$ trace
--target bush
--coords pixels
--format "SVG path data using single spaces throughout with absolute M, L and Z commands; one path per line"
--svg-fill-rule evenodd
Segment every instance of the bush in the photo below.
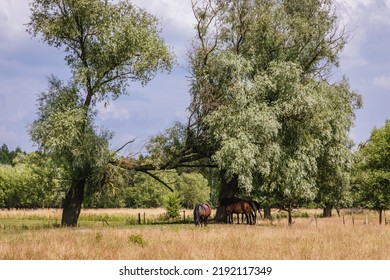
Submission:
M 140 234 L 133 234 L 129 236 L 129 238 L 128 242 L 133 244 L 140 245 L 142 247 L 144 247 L 146 245 L 146 241 L 144 240 L 142 235 Z
M 181 202 L 181 201 L 177 194 L 176 193 L 172 193 L 167 196 L 167 197 L 165 206 L 167 218 L 170 219 L 174 219 L 180 216 Z

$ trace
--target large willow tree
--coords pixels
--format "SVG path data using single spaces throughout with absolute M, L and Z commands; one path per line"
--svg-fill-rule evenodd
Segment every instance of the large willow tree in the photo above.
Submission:
M 50 155 L 65 168 L 70 183 L 64 200 L 62 222 L 63 226 L 76 226 L 78 219 L 85 191 L 99 184 L 104 166 L 108 161 L 108 149 L 109 133 L 99 131 L 93 124 L 93 119 L 96 113 L 96 105 L 98 101 L 108 102 L 119 97 L 127 92 L 129 82 L 138 81 L 145 85 L 159 70 L 170 70 L 172 66 L 172 55 L 160 36 L 160 30 L 158 20 L 147 12 L 132 5 L 129 1 L 85 0 L 33 0 L 31 4 L 31 12 L 28 30 L 33 36 L 38 36 L 46 43 L 64 51 L 66 61 L 72 72 L 71 82 L 65 84 L 54 78 L 49 79 L 49 89 L 40 95 L 38 106 L 38 118 L 30 127 L 30 134 L 41 150 Z
M 292 209 L 314 198 L 321 191 L 319 186 L 328 184 L 322 180 L 336 174 L 340 180 L 326 187 L 346 186 L 348 182 L 348 171 L 351 164 L 350 141 L 347 135 L 354 121 L 354 110 L 360 106 L 360 96 L 349 89 L 348 80 L 335 81 L 330 78 L 333 69 L 338 66 L 338 56 L 347 41 L 345 30 L 338 25 L 337 15 L 331 0 L 286 0 L 282 1 L 262 0 L 200 0 L 192 2 L 194 14 L 197 21 L 196 30 L 197 35 L 189 54 L 192 77 L 190 115 L 187 132 L 187 143 L 195 153 L 211 160 L 221 171 L 221 198 L 234 196 L 239 192 L 249 193 L 255 190 L 273 198 L 274 205 L 291 213 Z M 224 217 L 220 210 L 216 219 Z

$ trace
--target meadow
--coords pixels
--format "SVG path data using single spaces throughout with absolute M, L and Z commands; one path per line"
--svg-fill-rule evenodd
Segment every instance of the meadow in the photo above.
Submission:
M 61 211 L 53 209 L 24 211 L 20 210 L 0 210 L 0 260 L 119 260 L 123 259 L 150 260 L 160 259 L 165 260 L 220 260 L 245 259 L 293 260 L 390 260 L 390 225 L 378 225 L 376 212 L 365 212 L 353 215 L 347 212 L 340 217 L 324 218 L 316 218 L 320 211 L 304 210 L 296 213 L 293 225 L 289 226 L 285 217 L 280 212 L 275 212 L 273 221 L 261 220 L 254 226 L 239 224 L 216 224 L 211 222 L 207 227 L 200 228 L 193 225 L 191 210 L 186 210 L 186 222 L 182 216 L 178 221 L 163 221 L 164 209 L 124 209 L 82 210 L 78 228 L 59 228 Z M 138 213 L 140 213 L 142 224 L 138 224 Z

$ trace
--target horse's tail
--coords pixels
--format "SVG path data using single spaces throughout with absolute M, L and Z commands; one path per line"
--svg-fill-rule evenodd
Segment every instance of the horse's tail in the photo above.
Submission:
M 194 221 L 195 225 L 200 225 L 200 205 L 196 205 L 194 209 Z

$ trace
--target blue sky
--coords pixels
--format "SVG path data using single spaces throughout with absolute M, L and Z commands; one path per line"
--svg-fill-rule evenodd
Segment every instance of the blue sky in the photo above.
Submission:
M 186 51 L 195 33 L 193 29 L 194 20 L 192 15 L 190 0 L 134 0 L 135 4 L 144 8 L 161 19 L 163 30 L 163 35 L 167 44 L 173 47 L 178 63 L 170 75 L 160 74 L 144 87 L 134 83 L 130 87 L 130 95 L 121 97 L 106 108 L 99 106 L 100 113 L 97 119 L 98 124 L 114 132 L 112 147 L 116 148 L 136 137 L 135 143 L 128 147 L 125 152 L 134 154 L 145 151 L 143 147 L 149 137 L 167 128 L 175 121 L 184 121 L 187 115 L 186 108 L 190 102 L 186 66 Z M 63 59 L 64 53 L 43 43 L 26 33 L 24 24 L 28 21 L 29 9 L 27 0 L 1 0 L 0 5 L 0 145 L 5 142 L 11 150 L 18 146 L 27 151 L 32 151 L 37 149 L 30 140 L 27 131 L 28 125 L 35 119 L 37 94 L 47 89 L 47 77 L 53 74 L 64 80 L 69 79 L 69 71 Z M 335 78 L 345 75 L 349 78 L 351 87 L 363 96 L 364 108 L 357 111 L 356 124 L 351 133 L 351 138 L 358 143 L 368 138 L 373 128 L 383 126 L 385 120 L 390 118 L 390 0 L 337 0 L 336 4 L 340 15 L 341 24 L 346 25 L 351 34 L 350 40 L 340 57 L 341 66 L 334 74 Z

